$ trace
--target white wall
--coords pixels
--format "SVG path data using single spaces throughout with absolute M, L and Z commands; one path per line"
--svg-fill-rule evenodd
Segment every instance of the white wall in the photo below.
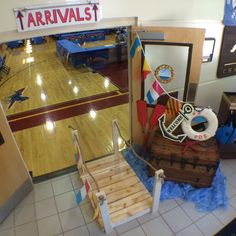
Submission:
M 224 5 L 225 0 L 155 0 L 147 0 L 143 1 L 139 0 L 100 0 L 104 19 L 104 23 L 100 24 L 102 26 L 109 26 L 110 18 L 123 17 L 138 17 L 139 21 L 139 24 L 146 25 L 193 27 L 206 28 L 206 37 L 212 37 L 216 38 L 216 43 L 213 61 L 209 63 L 202 64 L 200 83 L 195 104 L 206 106 L 210 105 L 214 110 L 218 110 L 220 100 L 223 91 L 236 91 L 236 83 L 234 83 L 236 76 L 233 76 L 222 79 L 216 78 L 216 72 L 218 63 L 222 34 L 223 26 L 222 24 Z M 74 27 L 55 28 L 53 29 L 21 34 L 16 32 L 16 25 L 13 13 L 13 9 L 28 6 L 52 3 L 59 3 L 68 2 L 70 1 L 56 0 L 23 0 L 19 1 L 13 0 L 1 0 L 0 17 L 0 41 L 1 41 L 19 38 L 25 38 L 37 35 L 53 34 L 62 32 L 79 30 L 82 26 Z M 124 20 L 122 24 L 129 24 L 129 20 Z M 89 27 L 100 27 L 97 25 L 92 25 Z M 130 23 L 135 22 L 131 20 Z
M 182 20 L 203 19 L 218 20 L 222 20 L 223 12 L 224 0 L 164 0 L 100 0 L 102 8 L 104 18 L 126 17 L 130 17 L 137 16 L 142 20 Z M 46 4 L 51 3 L 57 3 L 70 2 L 63 0 L 22 0 L 18 1 L 14 0 L 1 0 L 0 15 L 1 18 L 0 23 L 0 33 L 9 31 L 16 30 L 16 25 L 13 13 L 13 9 L 16 8 L 28 7 L 34 5 Z M 71 1 L 77 2 L 77 0 L 73 0 Z
M 206 31 L 208 35 L 216 38 L 216 45 L 214 53 L 213 61 L 210 63 L 204 63 L 202 64 L 200 80 L 196 101 L 196 105 L 197 104 L 205 106 L 210 106 L 216 111 L 218 111 L 223 91 L 232 92 L 236 92 L 236 86 L 235 79 L 236 81 L 236 76 L 231 76 L 220 79 L 216 77 L 216 73 L 218 64 L 220 51 L 222 36 L 223 26 L 220 24 L 213 24 L 208 27 Z
M 218 111 L 223 91 L 232 92 L 236 92 L 236 76 L 225 77 L 220 79 L 216 77 L 216 74 L 220 52 L 223 28 L 223 24 L 218 20 L 189 20 L 191 21 L 185 20 L 166 21 L 162 21 L 140 21 L 139 23 L 144 26 L 148 25 L 151 26 L 167 26 L 186 27 L 190 27 L 205 28 L 206 30 L 205 37 L 214 37 L 216 40 L 215 48 L 213 57 L 213 61 L 208 63 L 202 63 L 201 70 L 200 81 L 197 93 L 195 104 L 201 106 L 209 106 L 213 108 L 217 113 Z

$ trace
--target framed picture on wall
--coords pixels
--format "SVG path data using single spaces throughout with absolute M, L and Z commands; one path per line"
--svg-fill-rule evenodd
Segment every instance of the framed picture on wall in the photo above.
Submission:
M 187 93 L 189 82 L 189 75 L 191 62 L 192 50 L 192 44 L 180 43 L 151 42 L 143 42 L 142 44 L 145 52 L 145 56 L 156 78 L 167 93 L 177 92 L 179 100 L 186 100 Z M 149 78 L 142 81 L 141 92 L 141 99 L 147 100 L 146 101 L 150 107 L 156 104 L 149 104 L 148 93 L 153 83 L 152 77 L 149 81 Z
M 203 46 L 203 50 L 202 63 L 211 62 L 213 58 L 213 56 L 215 45 L 215 40 L 216 42 L 215 38 L 209 37 L 210 38 L 205 38 Z
M 223 36 L 222 41 L 220 54 L 218 67 L 217 72 L 217 77 L 220 78 L 236 75 L 236 26 L 225 26 L 223 33 Z

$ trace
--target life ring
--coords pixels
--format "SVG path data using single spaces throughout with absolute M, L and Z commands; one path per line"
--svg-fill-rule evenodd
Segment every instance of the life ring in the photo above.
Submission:
M 213 111 L 209 108 L 206 108 L 200 111 L 196 111 L 190 116 L 188 120 L 184 120 L 181 125 L 182 127 L 183 132 L 191 139 L 193 140 L 204 141 L 209 139 L 214 136 L 218 127 L 218 121 L 217 117 Z M 191 125 L 192 120 L 197 117 L 198 116 L 204 117 L 207 121 L 207 123 L 208 125 L 204 131 L 198 132 L 194 130 L 193 129 Z

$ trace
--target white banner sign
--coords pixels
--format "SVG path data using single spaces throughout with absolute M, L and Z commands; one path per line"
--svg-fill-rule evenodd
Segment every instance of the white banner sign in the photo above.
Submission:
M 20 9 L 14 9 L 18 30 L 20 32 L 27 31 L 31 31 L 39 29 L 49 28 L 63 26 L 82 24 L 93 23 L 100 21 L 101 17 L 99 1 L 95 3 L 89 3 L 65 5 L 50 6 L 36 7 Z

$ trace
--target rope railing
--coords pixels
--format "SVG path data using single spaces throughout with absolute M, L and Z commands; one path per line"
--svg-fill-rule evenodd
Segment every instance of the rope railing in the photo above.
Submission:
M 178 101 L 183 104 L 187 103 L 186 102 L 177 98 L 176 98 L 169 93 L 172 93 L 170 92 L 172 91 L 168 92 L 166 90 L 159 82 L 156 78 L 155 74 L 154 74 L 153 70 L 149 64 L 147 60 L 146 61 L 151 71 L 151 73 L 156 82 L 157 82 L 164 92 L 164 94 L 165 94 L 170 98 L 174 100 Z M 136 35 L 136 38 L 137 36 L 140 43 L 140 45 L 139 46 L 143 54 L 144 58 L 146 58 L 146 54 L 141 42 L 141 40 L 137 31 L 135 31 Z M 177 90 L 175 90 L 171 92 L 173 92 Z
M 140 156 L 139 156 L 133 147 L 132 144 L 128 143 L 122 135 L 120 130 L 119 127 L 115 121 L 114 123 L 118 131 L 120 138 L 125 142 L 126 146 L 130 147 L 130 148 L 136 157 L 143 162 L 153 170 L 156 171 L 159 169 L 157 169 L 151 164 Z
M 126 140 L 122 135 L 118 125 L 117 122 L 114 122 L 115 125 L 120 137 L 123 141 L 127 147 L 129 147 L 135 156 L 136 157 L 141 161 L 151 168 L 151 169 L 155 171 L 155 172 L 159 170 L 156 168 L 151 164 L 139 155 L 137 153 L 132 145 L 128 142 Z M 83 160 L 83 157 L 82 159 L 82 165 L 95 184 L 97 190 L 100 192 L 100 189 L 98 184 L 96 180 L 89 170 L 86 164 Z M 78 145 L 79 145 L 79 141 L 76 135 L 74 135 L 75 138 Z M 165 178 L 164 174 L 161 174 L 159 177 L 164 179 Z M 77 130 L 72 127 L 73 126 L 67 126 L 73 130 Z M 81 153 L 81 150 L 80 151 Z M 82 154 L 81 155 L 82 157 Z
M 97 191 L 100 192 L 100 189 L 98 184 L 96 180 L 89 170 L 86 164 L 83 160 L 83 158 L 81 157 L 82 158 L 82 164 L 84 167 L 86 171 L 91 178 L 95 184 Z M 76 135 L 74 135 L 75 138 L 78 145 L 79 147 L 79 141 Z M 77 130 L 75 129 L 70 125 L 67 127 L 72 129 L 73 130 Z M 81 152 L 83 151 L 81 149 L 80 152 Z M 82 156 L 82 153 L 81 154 L 81 155 Z

